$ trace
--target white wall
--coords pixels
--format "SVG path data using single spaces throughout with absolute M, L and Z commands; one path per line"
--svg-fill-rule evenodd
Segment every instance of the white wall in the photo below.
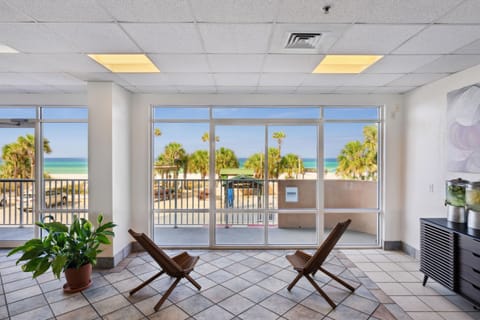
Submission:
M 402 239 L 405 243 L 419 250 L 419 217 L 446 217 L 446 210 L 444 206 L 445 194 L 445 180 L 460 177 L 472 181 L 480 181 L 480 174 L 468 174 L 456 172 L 447 172 L 446 167 L 446 127 L 447 93 L 453 90 L 476 83 L 480 82 L 480 66 L 476 66 L 413 91 L 405 97 L 405 130 L 404 174 L 405 178 L 404 193 L 404 206 Z

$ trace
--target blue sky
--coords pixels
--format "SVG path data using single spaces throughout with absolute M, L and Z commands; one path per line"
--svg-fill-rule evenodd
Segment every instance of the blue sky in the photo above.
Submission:
M 44 135 L 50 142 L 52 153 L 45 155 L 47 157 L 85 158 L 88 153 L 88 127 L 87 123 L 46 123 L 43 125 Z M 43 118 L 48 119 L 85 119 L 87 116 L 87 108 L 44 108 Z M 35 118 L 35 108 L 0 108 L 0 119 L 30 119 Z M 34 128 L 17 128 L 0 128 L 0 146 L 16 141 L 19 136 L 29 134 L 34 134 Z
M 216 144 L 216 148 L 225 147 L 233 149 L 239 158 L 245 158 L 257 152 L 264 152 L 265 127 L 253 125 L 249 126 L 225 126 L 219 125 L 215 129 L 220 141 Z M 201 136 L 210 129 L 207 123 L 186 124 L 158 123 L 154 126 L 162 131 L 162 136 L 155 138 L 155 147 L 154 154 L 156 158 L 162 152 L 165 145 L 173 141 L 181 143 L 185 149 L 189 153 L 199 149 L 208 149 L 208 144 L 201 141 Z M 268 133 L 268 145 L 277 147 L 277 140 L 272 138 L 273 132 L 280 131 L 285 132 L 286 136 L 282 143 L 282 154 L 294 153 L 304 158 L 316 158 L 316 143 L 317 135 L 315 126 L 305 125 L 303 126 L 270 126 Z M 300 119 L 310 119 L 319 117 L 319 108 L 263 108 L 254 110 L 250 108 L 224 109 L 214 109 L 214 118 L 247 119 L 251 118 Z M 354 140 L 362 140 L 363 136 L 362 131 L 366 123 L 325 123 L 324 127 L 325 153 L 325 158 L 336 158 L 340 151 L 347 142 Z M 377 119 L 377 109 L 326 108 L 324 114 L 325 118 L 334 120 L 359 119 Z M 208 109 L 196 108 L 179 110 L 172 108 L 157 108 L 154 115 L 158 119 L 208 119 Z
M 44 128 L 44 136 L 49 140 L 53 152 L 45 157 L 86 157 L 88 152 L 88 128 L 86 123 L 45 123 Z M 245 158 L 256 152 L 263 152 L 265 131 L 264 126 L 216 126 L 216 135 L 220 137 L 217 147 L 226 147 L 234 149 L 238 157 Z M 191 124 L 159 123 L 155 125 L 162 130 L 162 136 L 155 138 L 155 156 L 161 153 L 165 145 L 173 141 L 181 143 L 189 153 L 199 149 L 208 149 L 208 144 L 201 141 L 201 136 L 210 129 L 207 123 L 199 123 Z M 287 135 L 282 144 L 282 154 L 294 153 L 304 158 L 316 158 L 316 144 L 317 134 L 314 126 L 307 125 L 303 126 L 270 126 L 268 133 L 268 145 L 277 147 L 277 140 L 272 138 L 272 132 L 283 131 Z M 310 119 L 319 117 L 319 108 L 273 108 L 215 108 L 213 114 L 215 118 L 241 118 Z M 325 152 L 325 158 L 335 158 L 346 143 L 353 140 L 362 140 L 362 130 L 365 124 L 361 123 L 325 123 L 324 128 Z M 155 115 L 156 119 L 208 119 L 208 108 L 155 108 Z M 324 108 L 324 115 L 325 119 L 375 119 L 377 115 L 377 108 Z M 87 109 L 61 108 L 44 108 L 44 118 L 51 119 L 62 119 L 87 118 Z M 35 108 L 0 108 L 0 119 L 19 118 L 35 118 Z M 15 141 L 17 137 L 28 133 L 33 134 L 33 128 L 0 128 L 0 146 Z

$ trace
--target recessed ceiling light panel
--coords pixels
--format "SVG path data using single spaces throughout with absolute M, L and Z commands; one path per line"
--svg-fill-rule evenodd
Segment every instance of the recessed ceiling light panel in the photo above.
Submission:
M 324 57 L 324 58 L 312 73 L 322 73 L 333 74 L 337 73 L 352 74 L 360 73 L 375 63 L 383 57 L 382 55 L 328 55 Z
M 95 61 L 111 71 L 115 73 L 156 73 L 160 72 L 160 71 L 145 54 L 89 54 L 88 56 Z

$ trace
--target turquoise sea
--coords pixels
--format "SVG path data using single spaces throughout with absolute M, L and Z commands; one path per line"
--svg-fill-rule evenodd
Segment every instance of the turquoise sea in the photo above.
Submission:
M 52 174 L 88 174 L 88 163 L 86 158 L 45 158 L 44 161 L 45 167 L 45 171 Z M 335 158 L 324 158 L 324 167 L 330 172 L 335 172 L 338 164 Z M 316 169 L 317 163 L 315 159 L 311 158 L 303 158 L 304 168 L 311 169 Z M 242 168 L 247 158 L 239 158 L 240 166 Z M 2 160 L 0 158 L 0 165 L 2 164 Z

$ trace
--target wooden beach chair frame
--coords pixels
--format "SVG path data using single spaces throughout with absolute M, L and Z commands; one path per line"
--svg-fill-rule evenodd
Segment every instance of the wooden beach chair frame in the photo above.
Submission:
M 138 286 L 130 291 L 129 294 L 132 295 L 150 283 L 164 273 L 176 279 L 164 294 L 154 308 L 156 312 L 172 292 L 182 278 L 186 278 L 191 283 L 200 291 L 201 287 L 189 274 L 193 269 L 199 258 L 198 256 L 190 256 L 187 252 L 183 252 L 171 258 L 147 236 L 143 233 L 137 233 L 131 229 L 127 230 L 132 236 L 146 251 L 159 265 L 162 269 L 161 271 Z
M 327 294 L 317 284 L 312 277 L 319 270 L 353 292 L 355 288 L 330 272 L 324 269 L 322 265 L 331 251 L 348 227 L 351 222 L 351 218 L 343 222 L 339 222 L 333 229 L 314 254 L 313 256 L 306 253 L 298 249 L 293 255 L 287 255 L 286 257 L 298 274 L 294 280 L 290 284 L 287 289 L 290 291 L 302 277 L 305 277 L 325 300 L 330 304 L 332 308 L 336 308 L 335 304 Z

